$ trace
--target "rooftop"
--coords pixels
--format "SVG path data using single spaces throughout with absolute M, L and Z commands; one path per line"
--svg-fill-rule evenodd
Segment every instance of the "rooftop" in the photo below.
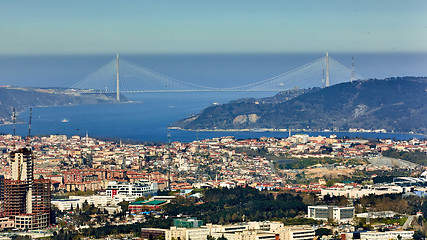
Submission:
M 131 203 L 129 204 L 132 205 L 160 205 L 168 201 L 160 200 L 152 200 L 150 201 L 139 201 Z

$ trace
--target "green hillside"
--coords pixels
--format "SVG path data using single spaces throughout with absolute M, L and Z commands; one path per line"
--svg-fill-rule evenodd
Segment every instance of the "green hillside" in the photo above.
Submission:
M 386 129 L 386 131 L 427 133 L 427 78 L 417 77 L 405 77 L 380 80 L 376 79 L 343 83 L 322 89 L 314 89 L 287 99 L 282 97 L 283 92 L 271 98 L 246 101 L 235 101 L 221 105 L 210 106 L 197 115 L 189 117 L 173 124 L 172 126 L 187 129 L 254 129 L 263 128 L 286 129 L 300 129 L 321 130 L 325 129 L 346 130 L 350 128 L 379 129 Z

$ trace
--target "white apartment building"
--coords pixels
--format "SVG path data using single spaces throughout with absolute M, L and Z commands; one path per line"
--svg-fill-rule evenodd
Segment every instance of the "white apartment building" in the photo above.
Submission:
M 208 235 L 210 235 L 210 233 L 209 229 L 205 228 L 183 228 L 171 227 L 170 230 L 166 230 L 165 235 L 165 240 L 170 240 L 174 239 L 179 240 L 206 240 Z
M 399 186 L 366 186 L 362 188 L 345 187 L 343 188 L 330 188 L 322 189 L 321 192 L 321 196 L 323 197 L 327 195 L 334 196 L 343 196 L 347 198 L 356 199 L 372 194 L 377 195 L 403 193 L 405 189 Z
M 250 231 L 239 232 L 235 233 L 235 235 L 234 240 L 279 240 L 279 234 L 274 233 L 270 232 L 263 231 L 257 230 L 248 230 Z
M 335 221 L 339 223 L 349 222 L 350 221 L 354 218 L 355 212 L 354 207 L 348 207 L 330 206 L 323 205 L 319 206 L 308 206 L 308 218 L 313 218 L 311 219 L 326 221 L 331 220 Z
M 62 211 L 67 211 L 72 209 L 81 208 L 86 201 L 90 205 L 95 205 L 93 206 L 98 207 L 117 206 L 121 202 L 125 201 L 132 202 L 137 198 L 136 196 L 120 195 L 116 195 L 112 198 L 106 195 L 94 195 L 90 196 L 69 196 L 69 199 L 56 199 L 51 201 L 51 204 L 55 206 Z
M 369 232 L 361 233 L 361 240 L 380 240 L 399 239 L 399 235 L 401 238 L 402 239 L 412 239 L 412 237 L 414 233 L 414 231 L 390 231 L 388 232 Z
M 278 230 L 280 240 L 310 240 L 314 239 L 315 235 L 315 229 L 309 226 L 286 226 Z
M 356 217 L 363 218 L 392 218 L 399 213 L 392 211 L 381 211 L 379 212 L 367 212 L 356 214 Z
M 95 207 L 102 206 L 106 206 L 110 204 L 112 199 L 107 196 L 103 195 L 92 195 L 90 196 L 70 196 L 69 199 L 72 200 L 79 200 L 80 204 L 80 206 L 85 202 L 86 202 L 90 205 L 94 205 Z
M 132 196 L 140 197 L 144 196 L 148 196 L 150 195 L 152 196 L 157 195 L 158 188 L 156 182 L 142 181 L 141 181 L 134 183 L 133 183 L 110 181 L 106 189 L 106 195 L 111 197 L 112 198 L 117 195 Z
M 79 199 L 52 199 L 51 202 L 52 205 L 56 207 L 61 211 L 66 211 L 77 208 L 78 206 L 80 209 L 81 205 Z
M 172 238 L 179 240 L 206 240 L 208 235 L 210 235 L 215 238 L 218 238 L 223 236 L 229 240 L 300 240 L 313 239 L 315 235 L 315 231 L 312 227 L 306 226 L 302 226 L 294 227 L 284 226 L 284 224 L 279 222 L 250 222 L 248 223 L 243 223 L 231 225 L 218 225 L 208 224 L 200 228 L 182 228 L 172 227 L 168 230 L 166 230 L 165 236 L 165 240 L 172 240 Z
M 79 208 L 81 208 L 85 202 L 90 205 L 94 205 L 96 207 L 103 206 L 107 206 L 111 204 L 112 200 L 112 199 L 105 195 L 94 195 L 90 196 L 69 196 L 69 199 L 59 199 L 53 200 L 52 199 L 51 204 L 55 206 L 60 210 L 63 211 Z

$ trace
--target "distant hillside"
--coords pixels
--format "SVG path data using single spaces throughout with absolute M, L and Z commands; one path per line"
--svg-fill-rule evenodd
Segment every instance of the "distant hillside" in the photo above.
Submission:
M 321 130 L 325 129 L 346 130 L 350 128 L 379 129 L 385 129 L 389 131 L 427 133 L 427 78 L 415 77 L 404 77 L 402 78 L 393 78 L 382 80 L 372 80 L 358 81 L 338 84 L 324 89 L 315 89 L 289 99 L 282 99 L 282 93 L 270 98 L 247 101 L 236 101 L 221 105 L 210 106 L 197 115 L 189 117 L 173 124 L 172 126 L 187 129 L 254 129 L 263 128 L 286 129 L 300 129 Z
M 30 88 L 8 87 L 0 87 L 0 124 L 2 124 L 10 122 L 13 110 L 14 107 L 18 113 L 29 107 L 44 106 L 74 105 L 77 104 L 88 104 L 107 103 L 115 101 L 114 96 L 109 96 L 105 94 L 88 94 L 82 95 L 78 93 L 69 92 L 59 89 L 42 89 Z

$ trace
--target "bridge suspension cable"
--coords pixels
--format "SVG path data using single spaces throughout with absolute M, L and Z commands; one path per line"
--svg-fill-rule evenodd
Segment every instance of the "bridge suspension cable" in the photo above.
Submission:
M 98 69 L 94 72 L 72 86 L 71 88 L 78 89 L 89 89 L 106 92 L 116 92 L 119 88 L 121 93 L 142 92 L 178 92 L 201 91 L 280 91 L 299 88 L 325 87 L 326 84 L 324 75 L 325 69 L 328 69 L 329 78 L 331 85 L 356 79 L 364 79 L 359 75 L 354 73 L 354 71 L 329 56 L 325 56 L 297 68 L 276 76 L 257 82 L 235 87 L 223 88 L 217 88 L 204 86 L 197 84 L 186 82 L 161 74 L 154 71 L 137 65 L 124 59 L 120 59 L 120 84 L 118 81 L 118 61 L 113 60 Z

